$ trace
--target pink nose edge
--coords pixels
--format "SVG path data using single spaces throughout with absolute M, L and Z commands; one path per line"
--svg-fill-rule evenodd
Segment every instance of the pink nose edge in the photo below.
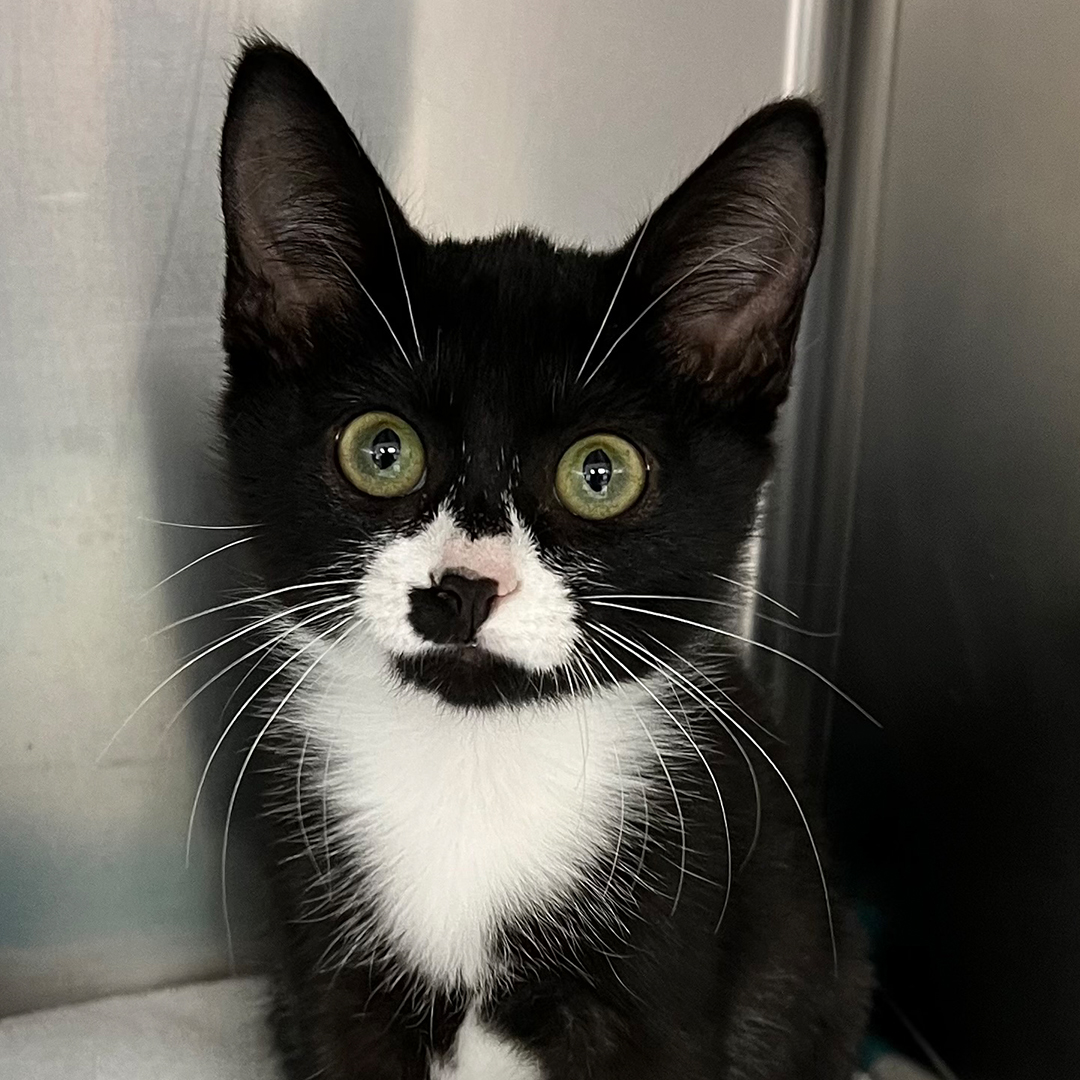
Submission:
M 504 597 L 515 591 L 520 583 L 514 566 L 509 543 L 506 539 L 497 537 L 483 537 L 473 541 L 457 539 L 449 541 L 444 547 L 443 556 L 434 576 L 437 581 L 444 573 L 452 571 L 467 577 L 488 578 L 498 583 L 498 597 Z

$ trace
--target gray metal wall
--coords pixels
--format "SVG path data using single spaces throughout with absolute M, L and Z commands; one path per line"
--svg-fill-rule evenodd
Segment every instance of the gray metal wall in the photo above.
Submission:
M 434 232 L 479 233 L 524 219 L 568 238 L 605 241 L 619 236 L 745 113 L 780 92 L 812 41 L 814 4 L 800 4 L 788 46 L 788 0 L 698 0 L 673 5 L 632 0 L 523 4 L 393 0 L 260 2 L 117 0 L 5 0 L 0 15 L 0 735 L 0 1012 L 219 972 L 224 963 L 216 868 L 222 827 L 220 785 L 213 785 L 186 872 L 183 843 L 195 781 L 224 701 L 212 688 L 163 736 L 183 699 L 215 670 L 208 660 L 178 677 L 129 723 L 99 763 L 100 751 L 143 695 L 174 671 L 189 652 L 235 624 L 209 617 L 155 638 L 154 630 L 217 601 L 234 580 L 229 551 L 209 559 L 145 596 L 145 590 L 230 535 L 147 524 L 142 518 L 225 525 L 210 450 L 220 363 L 217 318 L 222 261 L 214 160 L 230 58 L 241 32 L 259 25 L 298 49 L 322 76 L 419 222 Z M 230 888 L 241 926 L 252 910 L 240 852 Z M 231 781 L 237 762 L 227 754 L 220 773 Z
M 847 56 L 848 87 L 835 261 L 811 319 L 826 315 L 817 343 L 811 334 L 787 452 L 763 559 L 764 587 L 802 611 L 808 629 L 839 633 L 839 639 L 785 639 L 786 648 L 825 667 L 885 725 L 880 733 L 846 706 L 835 704 L 830 739 L 828 698 L 800 677 L 780 679 L 789 708 L 808 717 L 807 732 L 829 764 L 832 818 L 863 895 L 881 916 L 880 973 L 897 1010 L 885 1007 L 898 1032 L 908 1017 L 959 1076 L 976 1080 L 1020 1080 L 1077 1075 L 1080 1050 L 1080 418 L 1080 7 L 1072 0 L 906 0 L 902 2 L 853 4 Z

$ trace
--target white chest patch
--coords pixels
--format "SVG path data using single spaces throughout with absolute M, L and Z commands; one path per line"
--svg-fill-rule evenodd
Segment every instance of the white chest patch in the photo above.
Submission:
M 320 687 L 307 697 L 298 718 L 328 753 L 328 795 L 337 821 L 335 847 L 344 848 L 365 868 L 366 898 L 376 909 L 375 925 L 356 926 L 357 940 L 348 943 L 358 958 L 387 949 L 434 985 L 482 992 L 497 974 L 490 953 L 498 927 L 517 916 L 538 913 L 591 877 L 602 888 L 622 833 L 638 826 L 643 776 L 651 775 L 662 733 L 647 707 L 644 691 L 618 689 L 583 701 L 469 713 L 442 705 L 431 695 L 392 687 L 370 643 L 359 639 L 334 653 Z
M 430 1072 L 431 1080 L 541 1080 L 543 1074 L 537 1064 L 523 1051 L 483 1027 L 476 1017 L 474 1011 L 470 1010 L 460 1028 L 452 1050 L 445 1058 L 432 1064 Z

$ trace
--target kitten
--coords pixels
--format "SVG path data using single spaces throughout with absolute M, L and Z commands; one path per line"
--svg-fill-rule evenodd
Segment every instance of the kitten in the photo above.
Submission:
M 779 744 L 757 725 L 765 720 L 724 620 L 745 598 L 733 587 L 771 459 L 770 430 L 789 383 L 796 329 L 822 226 L 825 149 L 819 119 L 808 103 L 784 100 L 750 118 L 613 253 L 562 247 L 523 229 L 476 242 L 427 241 L 414 231 L 319 82 L 294 55 L 269 42 L 248 46 L 235 73 L 223 135 L 221 173 L 227 256 L 223 325 L 229 372 L 223 410 L 231 486 L 243 519 L 261 523 L 252 539 L 262 583 L 277 605 L 264 630 L 278 657 L 261 736 L 282 779 L 268 797 L 282 950 L 275 1024 L 291 1079 L 524 1080 L 590 1078 L 832 1080 L 849 1075 L 864 1016 L 867 973 L 851 918 L 830 895 Z

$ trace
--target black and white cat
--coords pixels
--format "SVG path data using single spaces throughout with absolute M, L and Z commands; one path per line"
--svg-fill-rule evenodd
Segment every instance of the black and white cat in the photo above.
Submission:
M 221 175 L 227 247 L 224 332 L 229 374 L 223 412 L 231 484 L 240 513 L 260 524 L 251 543 L 271 609 L 263 628 L 276 653 L 260 735 L 281 780 L 268 796 L 281 937 L 276 1028 L 290 1080 L 603 1080 L 837 1080 L 850 1074 L 869 982 L 851 917 L 824 890 L 825 875 L 788 778 L 793 773 L 741 668 L 730 617 L 744 598 L 736 583 L 771 456 L 769 432 L 787 389 L 803 296 L 819 244 L 826 158 L 819 118 L 806 102 L 781 101 L 746 121 L 617 251 L 591 254 L 521 230 L 474 242 L 427 241 L 414 231 L 315 76 L 286 49 L 260 42 L 247 48 L 235 74 L 223 136 Z

